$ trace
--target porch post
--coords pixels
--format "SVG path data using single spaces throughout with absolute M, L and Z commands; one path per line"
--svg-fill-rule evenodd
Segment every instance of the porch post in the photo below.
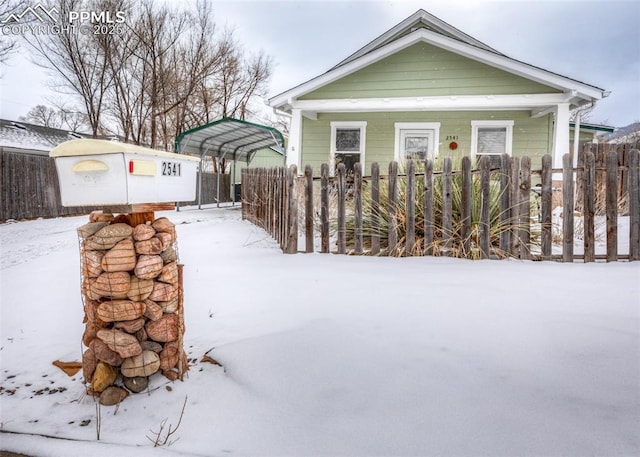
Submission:
M 569 142 L 570 138 L 569 131 L 569 103 L 559 103 L 555 110 L 555 117 L 553 137 L 553 168 L 562 168 L 563 164 L 563 155 L 570 152 L 569 149 Z M 560 172 L 553 175 L 553 181 L 562 181 L 562 175 Z
M 293 108 L 292 110 L 292 114 L 289 135 L 289 140 L 287 145 L 286 162 L 286 166 L 296 165 L 297 169 L 302 169 L 300 158 L 301 160 L 302 128 L 302 110 Z

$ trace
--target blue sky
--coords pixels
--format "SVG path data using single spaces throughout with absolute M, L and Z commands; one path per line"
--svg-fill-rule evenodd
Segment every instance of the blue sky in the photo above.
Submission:
M 508 56 L 611 91 L 611 95 L 599 103 L 588 122 L 603 122 L 620 127 L 640 120 L 640 27 L 640 1 L 522 1 L 518 0 L 504 1 L 357 1 L 214 1 L 213 10 L 219 28 L 229 27 L 234 29 L 236 37 L 249 51 L 261 49 L 272 56 L 276 64 L 268 95 L 274 95 L 326 71 L 338 62 L 421 8 Z M 23 51 L 11 59 L 1 72 L 0 89 L 0 117 L 14 119 L 36 104 L 47 104 L 47 97 L 57 97 L 47 86 L 47 75 L 40 69 L 31 64 Z

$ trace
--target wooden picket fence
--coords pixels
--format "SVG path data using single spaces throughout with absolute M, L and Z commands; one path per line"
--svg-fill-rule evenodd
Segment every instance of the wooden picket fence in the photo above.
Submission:
M 285 253 L 299 253 L 298 240 L 304 238 L 303 252 L 328 252 L 373 255 L 451 255 L 455 236 L 459 241 L 457 257 L 492 258 L 512 257 L 531 260 L 592 261 L 640 260 L 640 150 L 627 150 L 628 165 L 620 165 L 616 151 L 606 154 L 605 162 L 598 166 L 594 152 L 587 149 L 580 157 L 580 167 L 574 168 L 570 154 L 563 156 L 563 169 L 553 169 L 551 155 L 543 156 L 541 169 L 532 171 L 530 158 L 502 155 L 500 168 L 492 168 L 488 157 L 481 158 L 478 169 L 472 169 L 469 156 L 462 159 L 460 170 L 452 170 L 452 158 L 444 158 L 441 170 L 435 170 L 432 159 L 417 164 L 409 160 L 405 165 L 405 174 L 399 174 L 397 162 L 390 162 L 387 175 L 381 175 L 378 163 L 371 164 L 371 175 L 365 177 L 359 164 L 355 164 L 353 176 L 347 176 L 344 164 L 338 164 L 336 177 L 329 177 L 329 165 L 322 164 L 320 176 L 314 178 L 312 168 L 306 165 L 303 177 L 298 177 L 296 168 L 247 168 L 243 170 L 241 192 L 243 218 L 263 228 L 277 240 Z M 596 175 L 601 173 L 605 176 L 603 216 L 606 220 L 606 254 L 596 254 L 596 197 L 601 190 L 597 188 Z M 629 218 L 629 253 L 618 253 L 618 219 L 620 207 Z M 582 218 L 581 236 L 584 252 L 574 254 L 576 217 Z M 552 213 L 555 205 L 562 207 L 561 233 L 553 232 Z M 499 213 L 497 217 L 491 215 L 491 190 L 499 189 Z M 471 227 L 473 196 L 480 204 L 479 221 Z M 334 196 L 337 212 L 335 218 L 330 215 L 330 195 Z M 553 182 L 561 182 L 562 201 L 552 196 L 560 190 L 553 188 Z M 537 198 L 532 199 L 532 180 L 539 182 Z M 320 181 L 319 205 L 314 197 L 314 184 Z M 501 226 L 497 235 L 491 231 L 497 223 Z M 404 191 L 404 199 L 398 197 L 398 188 Z M 422 217 L 415 217 L 417 208 Z M 454 226 L 456 216 L 460 224 Z

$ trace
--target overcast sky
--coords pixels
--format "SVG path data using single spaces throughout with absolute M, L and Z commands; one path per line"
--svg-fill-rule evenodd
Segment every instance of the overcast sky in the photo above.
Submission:
M 505 1 L 458 0 L 416 1 L 214 1 L 215 19 L 220 28 L 230 27 L 235 30 L 236 37 L 249 50 L 263 50 L 272 56 L 276 65 L 270 87 L 270 97 L 324 72 L 343 59 L 421 8 L 508 56 L 610 91 L 611 95 L 598 104 L 588 121 L 621 127 L 640 120 L 640 1 L 571 1 L 567 0 Z M 24 51 L 16 55 L 2 69 L 0 118 L 15 119 L 37 104 L 46 104 L 52 93 L 47 86 L 47 75 L 29 62 Z

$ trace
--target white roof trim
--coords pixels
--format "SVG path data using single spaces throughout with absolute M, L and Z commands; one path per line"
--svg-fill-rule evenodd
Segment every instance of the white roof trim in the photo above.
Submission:
M 292 101 L 292 108 L 301 110 L 305 112 L 379 112 L 402 111 L 416 111 L 477 110 L 502 110 L 506 109 L 521 110 L 531 110 L 535 108 L 547 107 L 563 103 L 569 103 L 571 99 L 571 94 L 558 93 L 550 94 L 484 95 L 412 97 L 376 98 L 345 99 L 303 100 Z
M 269 105 L 275 108 L 281 108 L 287 105 L 291 105 L 292 100 L 306 94 L 379 61 L 393 54 L 420 42 L 425 42 L 457 54 L 486 64 L 511 73 L 563 91 L 572 92 L 574 97 L 590 100 L 598 100 L 603 98 L 607 95 L 604 90 L 530 65 L 493 52 L 487 51 L 476 47 L 425 29 L 418 29 L 411 33 L 369 53 L 269 99 Z

